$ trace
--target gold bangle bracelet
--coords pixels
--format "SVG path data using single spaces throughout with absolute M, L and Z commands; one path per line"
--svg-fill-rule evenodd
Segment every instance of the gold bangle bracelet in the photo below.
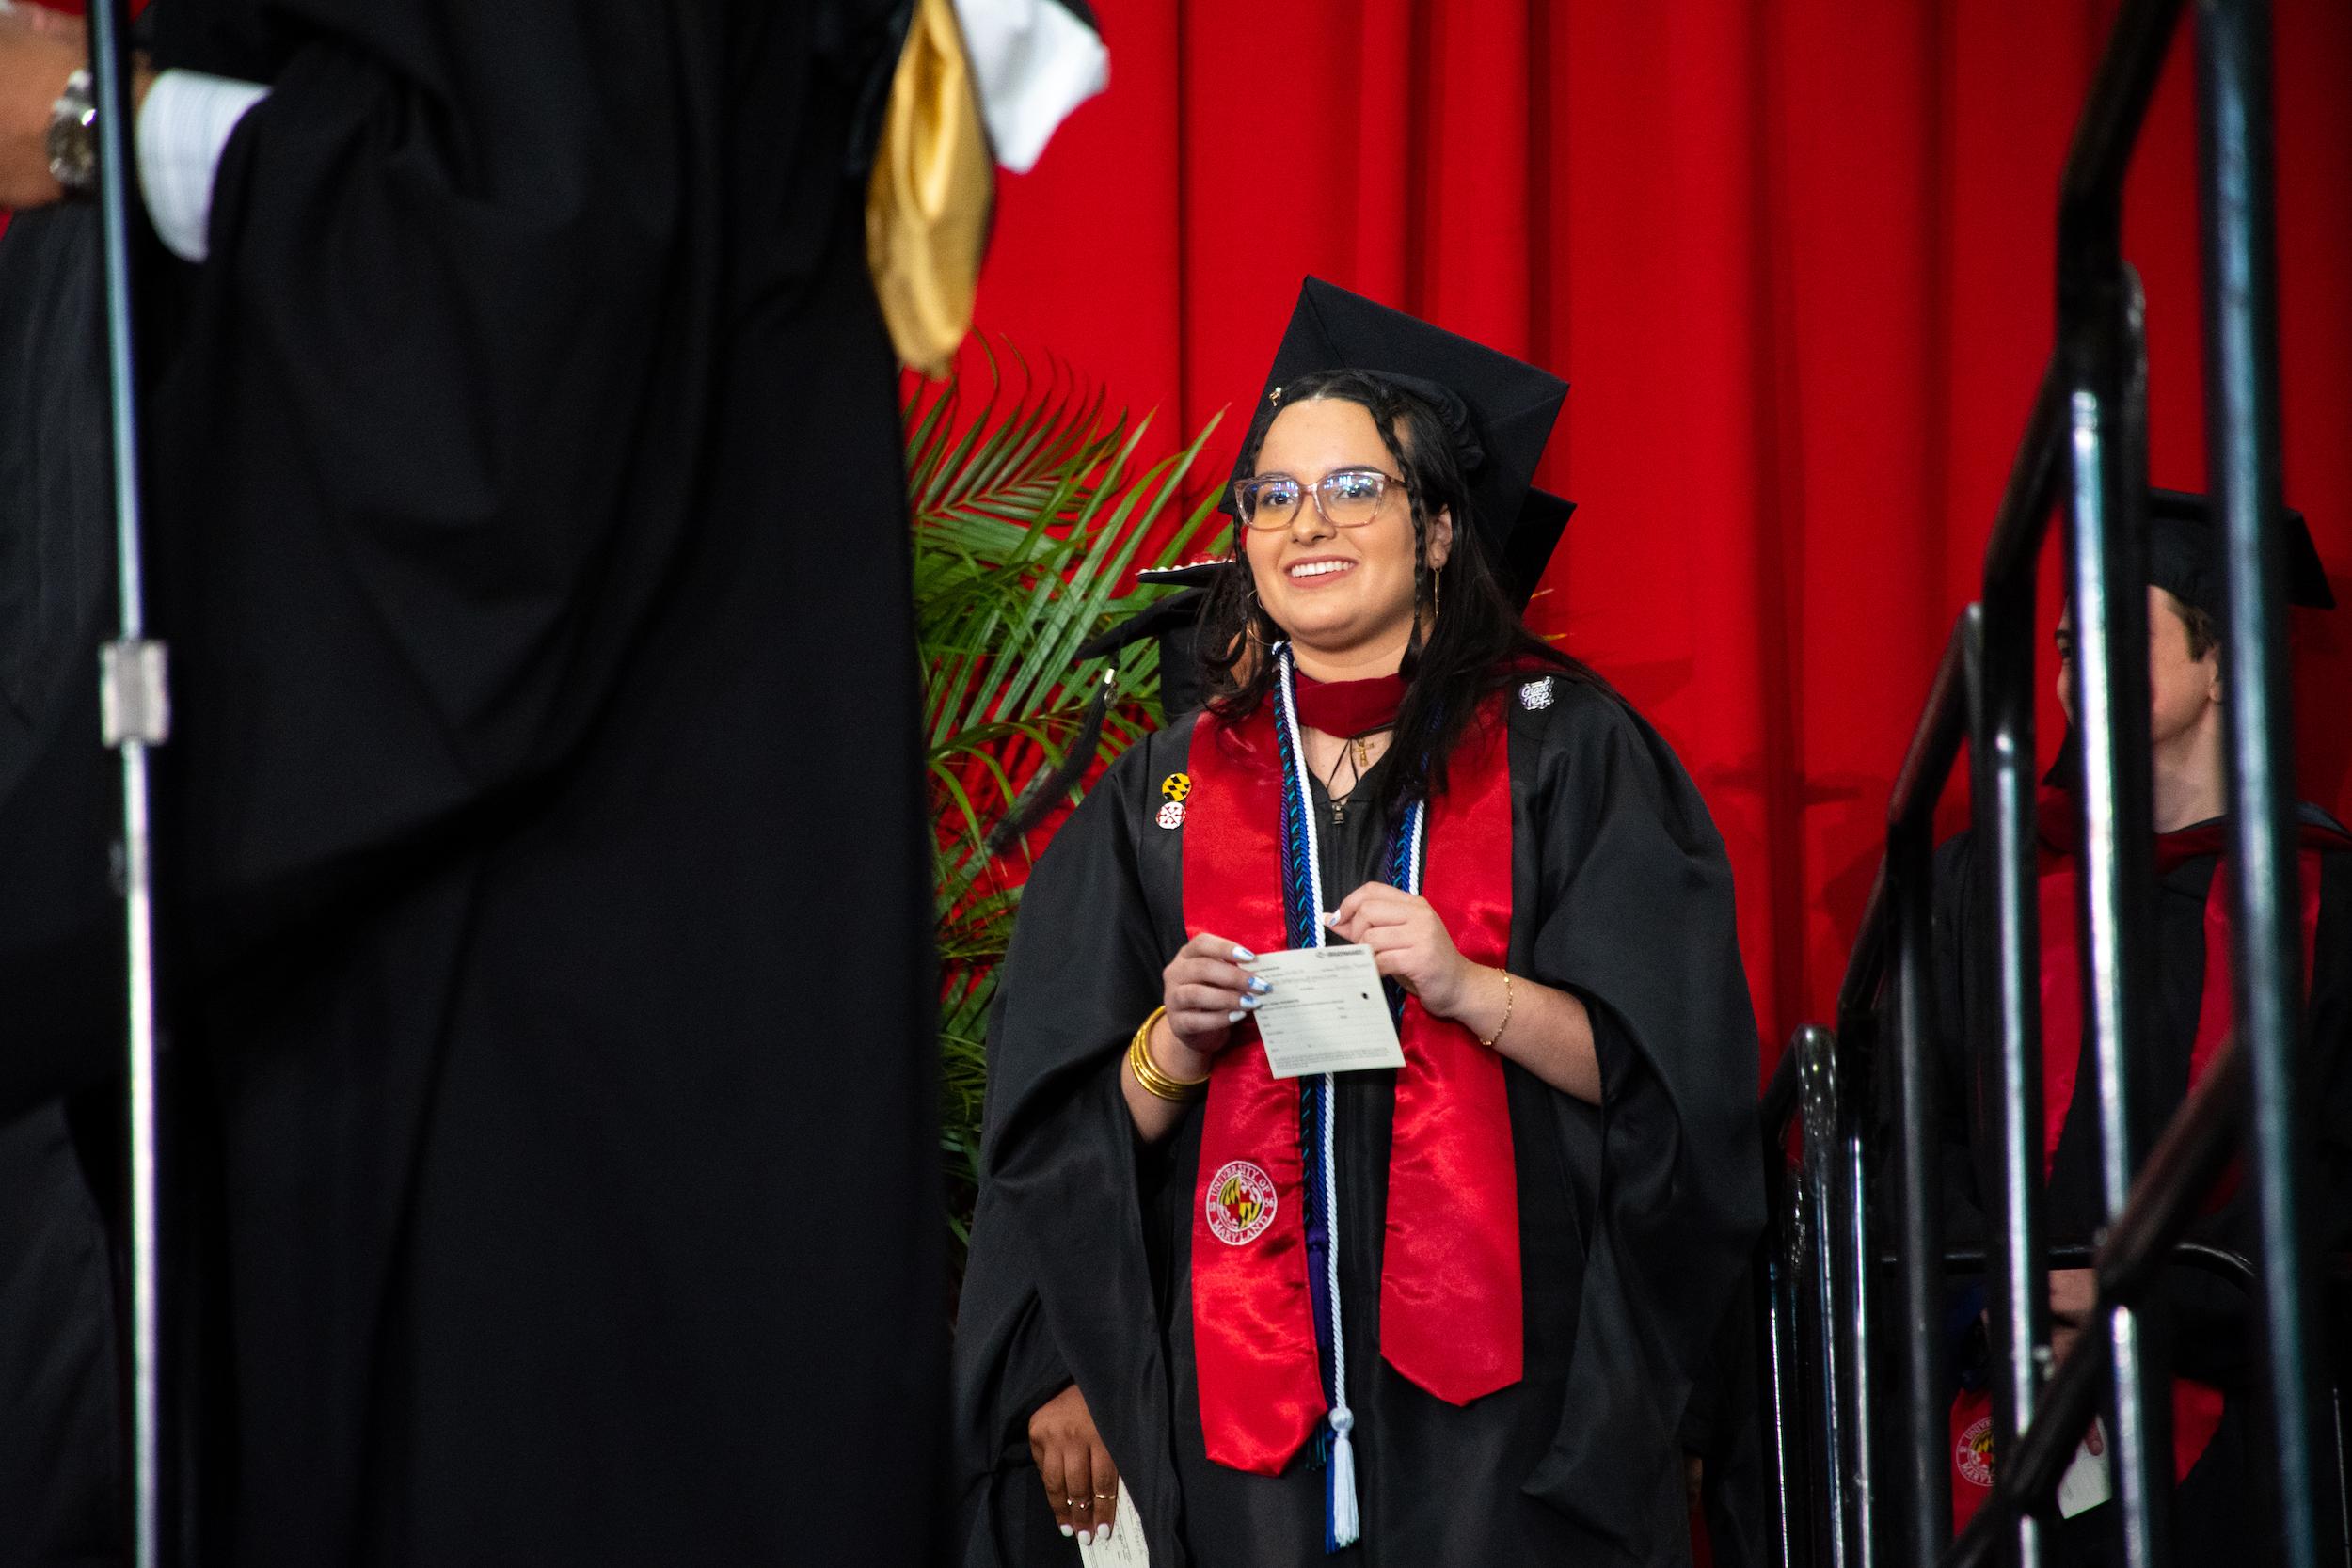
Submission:
M 1492 1049 L 1503 1033 L 1511 1020 L 1514 1004 L 1512 982 L 1513 977 L 1508 970 L 1504 968 L 1502 974 L 1505 998 L 1505 1009 L 1502 1019 L 1491 1035 L 1479 1042 L 1483 1049 Z
M 1139 1085 L 1155 1098 L 1173 1102 L 1187 1102 L 1204 1097 L 1208 1078 L 1189 1079 L 1178 1078 L 1164 1071 L 1152 1057 L 1148 1042 L 1152 1027 L 1164 1016 L 1165 1008 L 1159 1007 L 1147 1017 L 1132 1037 L 1128 1053 L 1129 1068 Z

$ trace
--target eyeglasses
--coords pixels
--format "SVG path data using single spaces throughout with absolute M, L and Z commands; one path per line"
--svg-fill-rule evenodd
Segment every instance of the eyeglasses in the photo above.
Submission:
M 1406 482 L 1374 468 L 1355 467 L 1335 470 L 1310 485 L 1287 475 L 1258 477 L 1236 482 L 1232 493 L 1242 523 L 1252 529 L 1272 531 L 1292 526 L 1308 493 L 1313 496 L 1315 508 L 1324 520 L 1337 528 L 1359 528 L 1372 522 L 1380 511 L 1391 485 L 1403 487 Z

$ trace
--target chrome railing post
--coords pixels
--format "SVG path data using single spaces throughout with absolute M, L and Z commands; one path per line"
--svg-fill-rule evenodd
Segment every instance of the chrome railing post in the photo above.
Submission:
M 2299 949 L 2297 867 L 2293 840 L 2292 714 L 2285 651 L 2275 275 L 2269 8 L 2263 0 L 2199 0 L 2197 66 L 2203 270 L 2205 408 L 2208 483 L 2226 546 L 2224 580 L 2230 653 L 2225 664 L 2233 1021 L 2249 1069 L 2248 1145 L 2262 1282 L 2260 1323 L 2265 1428 L 2249 1446 L 2275 1457 L 2275 1490 L 2265 1512 L 2279 1518 L 2288 1568 L 2317 1568 L 2316 1408 L 2306 1377 L 2315 1359 L 2311 1280 L 2303 1264 L 2312 1230 L 2301 1200 L 2308 1138 L 2298 1109 Z

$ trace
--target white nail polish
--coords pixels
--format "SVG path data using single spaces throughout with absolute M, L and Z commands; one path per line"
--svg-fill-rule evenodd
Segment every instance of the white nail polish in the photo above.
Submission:
M 1232 950 L 1232 960 L 1238 963 L 1248 963 L 1255 961 L 1256 955 L 1249 950 L 1236 944 Z
M 1073 1527 L 1067 1524 L 1062 1524 L 1059 1528 L 1062 1534 L 1066 1537 L 1072 1537 L 1074 1533 Z
M 1229 1024 L 1238 1022 L 1248 1016 L 1246 1012 L 1238 1008 L 1229 1012 L 1227 1019 Z

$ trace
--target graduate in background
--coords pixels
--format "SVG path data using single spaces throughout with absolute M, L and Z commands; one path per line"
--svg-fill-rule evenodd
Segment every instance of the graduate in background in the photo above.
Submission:
M 2149 607 L 2153 797 L 2159 899 L 2146 1059 L 2133 1065 L 2155 1126 L 2172 1115 L 2231 1029 L 2222 673 L 2228 644 L 2217 543 L 2204 497 L 2159 490 L 2150 493 Z M 2248 1298 L 2213 1274 L 2179 1264 L 2163 1275 L 2162 1306 L 2172 1326 L 2175 1559 L 2184 1563 L 2271 1561 L 2277 1542 L 2250 1513 L 2247 1418 L 2255 1354 Z M 2044 1223 L 2052 1243 L 2088 1243 L 2103 1226 L 2096 1076 L 2085 1060 L 2076 936 L 2077 749 L 2070 736 L 2047 779 L 2040 817 L 2039 927 L 2042 942 Z M 2306 1060 L 2320 1161 L 2310 1210 L 2336 1228 L 2327 1243 L 2340 1249 L 2352 1211 L 2352 836 L 2314 806 L 2302 807 L 2299 823 Z M 1998 1152 L 1980 1107 L 1972 1042 L 1993 1038 L 1979 962 L 1994 934 L 1984 923 L 1986 869 L 1964 832 L 1940 848 L 1934 887 L 1947 1240 L 1952 1246 L 1983 1245 Z M 1962 1384 L 1952 1415 L 1955 1524 L 1963 1527 L 1988 1497 L 1994 1468 L 1981 1323 L 1972 1305 L 1956 1369 Z M 2060 1523 L 2044 1538 L 2058 1568 L 2121 1561 L 2108 1508 L 2095 1505 Z M 2054 1348 L 2062 1359 L 2084 1333 L 2098 1334 L 2090 1271 L 2069 1268 L 2049 1276 Z M 2251 1213 L 2233 1169 L 2210 1196 L 2189 1237 L 2251 1256 Z M 2290 603 L 2318 610 L 2334 602 L 2301 515 L 2287 512 Z M 2058 696 L 2072 713 L 2071 632 L 2060 625 Z
M 929 1563 L 938 1542 L 946 1354 L 928 878 L 896 368 L 867 270 L 865 162 L 890 86 L 904 8 L 884 0 L 649 6 L 612 0 L 156 0 L 139 139 L 146 212 L 151 625 L 171 650 L 176 734 L 155 761 L 176 1209 L 167 1307 L 180 1379 L 196 1386 L 191 1562 L 238 1564 Z M 120 1058 L 116 760 L 100 746 L 89 635 L 24 728 L 0 800 L 0 1118 L 105 1085 Z M 80 178 L 70 106 L 82 44 L 0 15 L 0 205 L 41 207 Z M 1 594 L 68 607 L 83 590 L 66 557 L 22 550 L 27 518 L 0 518 Z M 5 438 L 67 388 L 9 385 Z
M 1565 388 L 1545 373 L 1316 280 L 1308 281 L 1234 474 L 1235 568 L 1210 589 L 1200 636 L 1207 707 L 1136 743 L 1061 829 L 1028 883 L 993 1022 L 983 1174 L 958 1338 L 967 1564 L 1063 1564 L 1070 1537 L 1141 1530 L 1159 1567 L 1307 1564 L 1343 1548 L 1357 1561 L 1431 1568 L 1689 1560 L 1681 1420 L 1762 1221 L 1754 1117 L 1756 1037 L 1734 933 L 1731 877 L 1708 813 L 1663 741 L 1594 674 L 1524 630 L 1497 577 L 1522 517 L 1565 515 L 1528 488 Z M 1406 1066 L 1322 1078 L 1273 1079 L 1250 1019 L 1264 993 L 1243 966 L 1252 953 L 1312 945 L 1326 918 L 1332 942 L 1369 943 L 1397 1006 Z M 1115 1516 L 1121 1478 L 1136 1513 Z

